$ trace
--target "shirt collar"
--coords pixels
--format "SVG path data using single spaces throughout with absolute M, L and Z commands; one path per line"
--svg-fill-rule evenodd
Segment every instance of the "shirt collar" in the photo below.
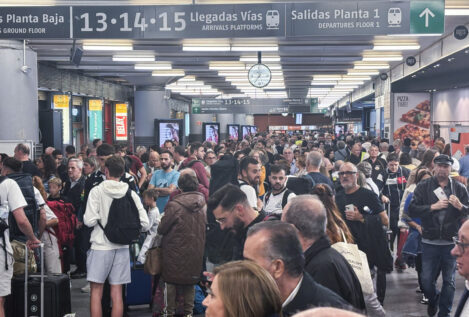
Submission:
M 304 276 L 302 276 L 302 277 L 295 288 L 290 294 L 287 299 L 286 299 L 282 305 L 282 309 L 286 307 L 289 303 L 291 303 L 296 296 L 299 290 L 303 280 Z
M 466 280 L 465 282 L 465 286 L 468 291 L 469 291 L 469 280 Z

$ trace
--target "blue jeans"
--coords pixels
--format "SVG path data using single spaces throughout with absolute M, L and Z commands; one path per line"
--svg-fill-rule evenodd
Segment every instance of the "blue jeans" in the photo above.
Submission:
M 455 274 L 456 262 L 454 257 L 450 253 L 454 245 L 433 245 L 425 243 L 422 243 L 422 281 L 424 293 L 429 300 L 429 304 L 433 304 L 437 299 L 437 295 L 440 293 L 438 317 L 449 317 L 451 311 L 455 290 Z M 436 288 L 436 281 L 441 271 L 443 282 L 441 293 Z

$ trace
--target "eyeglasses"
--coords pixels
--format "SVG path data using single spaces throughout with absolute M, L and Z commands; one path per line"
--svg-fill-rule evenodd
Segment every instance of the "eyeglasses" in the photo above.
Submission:
M 456 246 L 458 246 L 460 252 L 462 255 L 465 251 L 465 247 L 469 247 L 469 243 L 464 243 L 459 240 L 457 236 L 454 236 L 452 239 Z
M 228 218 L 220 218 L 216 219 L 216 222 L 221 225 L 225 223 L 226 223 L 227 219 Z
M 340 172 L 338 173 L 339 177 L 341 176 L 345 176 L 345 175 L 349 176 L 357 173 L 353 171 L 343 171 L 345 172 Z

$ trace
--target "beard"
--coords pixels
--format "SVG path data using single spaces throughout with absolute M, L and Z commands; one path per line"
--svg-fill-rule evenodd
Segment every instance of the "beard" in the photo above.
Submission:
M 244 223 L 238 218 L 236 216 L 234 220 L 233 227 L 232 226 L 231 231 L 235 233 L 239 233 L 244 227 Z
M 166 171 L 167 170 L 169 169 L 171 165 L 170 164 L 166 165 L 165 164 L 161 164 L 161 168 Z

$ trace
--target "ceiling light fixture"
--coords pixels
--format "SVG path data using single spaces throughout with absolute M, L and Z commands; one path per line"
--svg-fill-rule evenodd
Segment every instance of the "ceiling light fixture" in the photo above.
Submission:
M 155 61 L 155 56 L 153 55 L 113 55 L 112 59 L 113 61 L 128 62 L 148 62 Z
M 376 44 L 373 46 L 373 50 L 378 51 L 392 51 L 411 50 L 416 50 L 420 49 L 420 45 L 418 44 L 398 44 L 394 45 L 390 44 Z
M 468 16 L 469 14 L 469 8 L 446 8 L 445 11 L 445 15 L 448 16 Z
M 379 71 L 376 70 L 372 71 L 373 70 L 367 71 L 356 71 L 352 70 L 347 73 L 348 76 L 358 76 L 365 75 L 372 76 L 379 75 Z
M 278 51 L 278 45 L 267 45 L 263 46 L 255 45 L 251 46 L 245 45 L 232 45 L 231 47 L 231 51 L 252 51 L 256 52 L 260 51 L 263 52 L 274 51 Z
M 135 64 L 134 68 L 137 70 L 170 70 L 172 69 L 172 65 L 170 64 Z
M 362 57 L 362 61 L 366 62 L 385 61 L 400 61 L 404 58 L 403 57 L 398 55 L 392 56 L 386 56 L 382 55 L 384 56 L 364 56 Z
M 83 48 L 84 50 L 93 51 L 132 51 L 133 49 L 133 44 L 129 43 L 127 44 L 121 43 L 123 44 L 114 44 L 108 43 L 110 44 L 102 43 L 85 43 L 83 44 Z
M 273 57 L 266 56 L 262 56 L 262 62 L 280 62 L 280 60 L 281 60 L 279 56 Z M 240 57 L 240 61 L 243 62 L 258 62 L 258 57 L 249 57 L 245 56 L 247 57 Z
M 207 51 L 212 51 L 210 52 L 218 51 L 216 52 L 225 51 L 230 51 L 230 45 L 205 45 L 187 44 L 183 44 L 182 50 L 185 51 L 200 51 L 198 52 Z
M 387 64 L 355 64 L 354 69 L 357 70 L 368 70 L 385 69 L 389 69 L 389 65 Z
M 164 77 L 181 76 L 185 76 L 185 72 L 182 70 L 172 70 L 168 71 L 154 71 L 152 72 L 152 76 L 160 77 Z

